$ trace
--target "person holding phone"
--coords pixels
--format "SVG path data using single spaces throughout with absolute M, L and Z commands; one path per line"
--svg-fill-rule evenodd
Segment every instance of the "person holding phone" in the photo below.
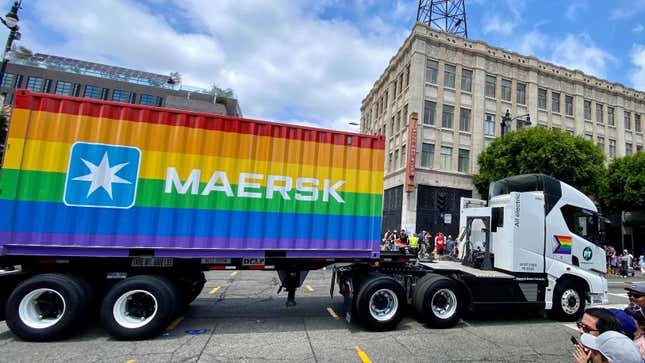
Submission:
M 607 331 L 597 336 L 591 334 L 583 333 L 580 339 L 580 343 L 575 344 L 574 355 L 576 362 L 583 363 L 590 361 L 596 363 L 614 362 L 629 363 L 642 363 L 642 359 L 639 351 L 635 344 L 627 336 L 615 331 Z M 572 337 L 572 341 L 576 338 Z

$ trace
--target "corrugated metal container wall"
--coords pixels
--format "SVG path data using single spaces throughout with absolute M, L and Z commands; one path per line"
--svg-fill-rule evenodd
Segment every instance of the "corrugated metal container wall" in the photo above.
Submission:
M 8 142 L 9 146 L 0 181 L 0 210 L 4 211 L 0 223 L 0 239 L 4 254 L 42 254 L 68 256 L 127 256 L 131 249 L 150 248 L 156 256 L 183 257 L 263 257 L 267 254 L 291 258 L 340 257 L 378 258 L 382 203 L 384 139 L 378 137 L 143 106 L 32 93 L 22 90 L 17 93 Z

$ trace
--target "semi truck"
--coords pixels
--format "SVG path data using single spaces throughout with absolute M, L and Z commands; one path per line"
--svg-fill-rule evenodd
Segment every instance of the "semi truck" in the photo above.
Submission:
M 155 337 L 199 295 L 205 284 L 205 271 L 222 270 L 276 271 L 287 295 L 286 306 L 295 305 L 295 293 L 311 270 L 332 266 L 331 296 L 337 286 L 344 299 L 346 321 L 357 321 L 373 331 L 395 329 L 407 306 L 413 306 L 420 320 L 435 328 L 454 326 L 466 310 L 495 306 L 534 306 L 555 312 L 558 319 L 573 320 L 580 316 L 586 304 L 608 301 L 602 250 L 598 245 L 598 212 L 592 202 L 578 190 L 545 175 L 512 177 L 492 184 L 489 207 L 473 199 L 462 211 L 463 226 L 460 241 L 463 262 L 447 261 L 423 263 L 406 254 L 380 251 L 383 180 L 384 137 L 146 106 L 17 90 L 0 180 L 0 269 L 0 314 L 15 335 L 30 342 L 63 339 L 96 316 L 109 335 L 122 341 Z

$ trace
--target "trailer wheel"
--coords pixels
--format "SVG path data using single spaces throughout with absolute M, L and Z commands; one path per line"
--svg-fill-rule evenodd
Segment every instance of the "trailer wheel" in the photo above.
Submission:
M 379 274 L 370 274 L 360 286 L 356 301 L 356 311 L 360 321 L 369 329 L 375 331 L 386 331 L 395 328 L 402 318 L 404 303 L 405 305 L 405 292 L 400 283 L 391 277 Z
M 434 328 L 449 328 L 454 326 L 460 320 L 463 304 L 464 304 L 462 294 L 457 284 L 448 278 L 442 276 L 432 275 L 426 275 L 418 281 L 414 296 L 415 307 L 418 315 L 423 322 L 428 324 Z
M 194 276 L 188 291 L 186 302 L 186 305 L 188 305 L 194 301 L 198 297 L 202 291 L 205 285 L 206 281 L 205 276 L 203 272 L 200 272 Z
M 582 316 L 584 311 L 586 302 L 583 293 L 577 285 L 572 280 L 564 280 L 557 283 L 554 290 L 553 303 L 551 314 L 555 319 L 563 321 L 576 321 Z
M 45 274 L 35 276 L 19 284 L 10 295 L 5 308 L 6 322 L 13 333 L 24 340 L 31 341 L 52 341 L 71 335 L 86 315 L 87 307 L 83 290 L 76 279 L 66 275 L 56 274 Z
M 101 320 L 104 328 L 114 338 L 120 340 L 136 340 L 149 338 L 158 335 L 174 317 L 179 301 L 179 294 L 173 283 L 165 277 L 142 275 L 128 278 L 119 282 L 108 291 L 101 305 Z

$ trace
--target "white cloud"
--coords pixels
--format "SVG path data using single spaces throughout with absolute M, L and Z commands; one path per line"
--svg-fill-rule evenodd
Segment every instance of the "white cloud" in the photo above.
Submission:
M 518 46 L 516 48 L 519 53 L 526 55 L 536 55 L 541 53 L 549 44 L 549 37 L 545 34 L 538 31 L 533 31 L 524 35 L 520 38 Z
M 636 70 L 634 72 L 630 77 L 634 88 L 641 91 L 645 91 L 645 45 L 639 44 L 634 44 L 633 49 L 631 55 L 631 59 L 632 63 L 636 66 Z
M 488 17 L 485 21 L 483 30 L 484 34 L 493 33 L 497 33 L 506 35 L 511 33 L 515 27 L 515 23 L 509 19 L 503 19 L 497 15 L 493 15 Z
M 570 20 L 574 21 L 579 19 L 579 16 L 581 11 L 586 9 L 588 4 L 586 0 L 573 0 L 575 1 L 570 1 L 567 7 L 566 13 L 566 17 Z
M 599 77 L 606 78 L 608 63 L 616 61 L 616 58 L 604 50 L 595 46 L 588 34 L 579 34 L 577 35 L 569 34 L 559 42 L 555 42 L 556 46 L 553 50 L 551 57 L 552 61 L 569 68 L 578 69 L 586 73 Z
M 642 32 L 645 28 L 643 25 L 644 24 L 639 24 L 635 26 L 632 30 L 632 32 L 638 33 Z
M 320 19 L 308 7 L 307 2 L 282 1 L 189 0 L 166 3 L 177 8 L 172 19 L 130 0 L 97 0 L 89 2 L 62 1 L 56 2 L 41 0 L 33 5 L 44 28 L 63 34 L 64 43 L 32 50 L 87 60 L 107 63 L 165 74 L 174 71 L 181 72 L 185 84 L 207 87 L 212 83 L 235 90 L 245 116 L 287 122 L 311 123 L 319 126 L 352 129 L 347 123 L 359 121 L 361 100 L 365 97 L 409 32 L 411 25 L 400 29 L 390 24 L 386 34 L 382 25 L 391 21 L 379 21 L 359 30 L 356 23 L 335 18 Z M 324 6 L 337 6 L 337 0 L 317 4 L 316 11 L 324 11 Z M 397 13 L 404 13 L 405 5 L 398 4 Z M 45 44 L 49 42 L 37 39 L 31 44 Z
M 645 10 L 645 0 L 630 0 L 632 1 L 624 2 L 625 6 L 616 5 L 616 7 L 611 13 L 609 19 L 612 20 L 617 20 L 630 18 L 637 14 L 643 10 Z

